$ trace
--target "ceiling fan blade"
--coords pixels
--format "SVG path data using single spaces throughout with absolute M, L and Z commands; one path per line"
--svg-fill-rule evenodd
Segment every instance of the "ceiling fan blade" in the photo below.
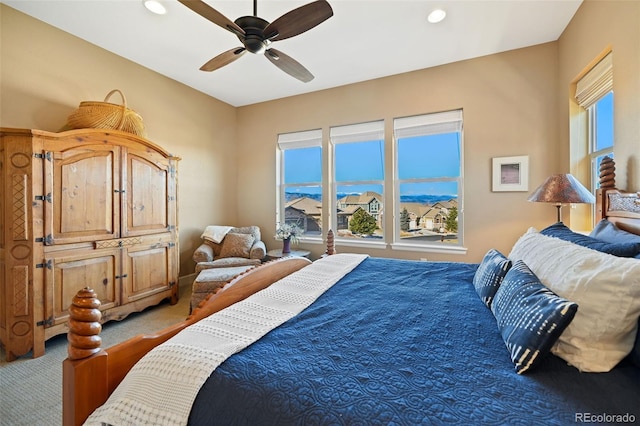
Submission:
M 216 10 L 207 4 L 200 0 L 178 0 L 178 1 L 203 17 L 225 29 L 230 31 L 237 35 L 244 35 L 245 33 L 243 29 Z
M 305 67 L 289 56 L 275 49 L 272 48 L 265 51 L 264 55 L 274 64 L 283 71 L 301 81 L 306 83 L 314 79 L 314 77 Z
M 316 26 L 332 16 L 334 11 L 326 0 L 318 0 L 290 11 L 274 21 L 265 28 L 264 33 L 266 37 L 272 41 L 280 40 L 292 37 L 300 34 Z
M 241 57 L 247 50 L 243 47 L 236 47 L 225 52 L 213 58 L 203 65 L 199 70 L 210 72 L 229 64 L 234 61 Z

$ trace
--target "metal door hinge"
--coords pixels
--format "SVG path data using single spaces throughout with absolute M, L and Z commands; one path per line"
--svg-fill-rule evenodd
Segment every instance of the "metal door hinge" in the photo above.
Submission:
M 128 277 L 128 274 L 124 274 L 122 275 L 116 275 L 115 278 L 117 279 L 124 278 Z
M 36 201 L 46 201 L 50 203 L 52 202 L 52 194 L 50 193 L 45 194 L 47 195 L 37 195 L 34 197 Z
M 169 287 L 171 288 L 175 286 L 176 285 L 176 281 L 172 281 L 170 282 L 169 283 Z
M 176 246 L 177 245 L 173 242 L 169 242 L 168 245 L 169 248 L 172 248 Z
M 44 243 L 44 245 L 53 245 L 54 241 L 54 240 L 51 234 L 49 234 L 45 237 L 39 237 L 35 238 L 35 242 L 38 243 Z
M 34 153 L 34 158 L 45 159 L 49 161 L 52 161 L 52 154 L 49 150 L 48 152 L 42 153 Z
M 35 324 L 38 326 L 42 326 L 49 327 L 53 325 L 54 321 L 54 317 L 52 316 L 50 316 L 50 317 L 44 320 L 40 321 Z
M 50 270 L 52 269 L 52 260 L 50 259 L 43 263 L 37 264 L 36 263 L 35 268 L 46 268 Z

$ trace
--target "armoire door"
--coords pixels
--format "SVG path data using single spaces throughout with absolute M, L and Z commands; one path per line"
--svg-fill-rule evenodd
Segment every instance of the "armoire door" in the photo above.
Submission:
M 63 151 L 46 153 L 49 160 L 44 161 L 44 178 L 45 232 L 44 239 L 45 245 L 64 244 L 118 238 L 120 233 L 120 147 L 109 145 L 90 145 L 76 147 Z
M 94 250 L 62 250 L 58 252 L 49 253 L 45 259 L 45 284 L 45 316 L 47 327 L 63 323 L 68 320 L 68 309 L 78 291 L 86 287 L 92 288 L 96 293 L 101 303 L 100 310 L 103 311 L 119 305 L 119 271 L 121 267 L 122 248 Z
M 176 225 L 170 223 L 168 203 L 175 200 L 175 191 L 171 178 L 173 171 L 170 160 L 154 152 L 128 150 L 123 153 L 123 164 L 122 185 L 125 190 L 122 208 L 122 236 L 127 237 L 161 233 L 171 231 L 170 225 Z
M 168 241 L 161 242 L 145 243 L 129 247 L 123 252 L 122 304 L 130 303 L 158 292 L 164 291 L 172 287 L 177 291 L 177 283 L 172 281 L 174 274 L 172 261 L 175 255 L 176 245 Z

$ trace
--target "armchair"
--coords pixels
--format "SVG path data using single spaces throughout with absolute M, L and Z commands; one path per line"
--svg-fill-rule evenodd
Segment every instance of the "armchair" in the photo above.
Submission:
M 266 254 L 266 248 L 264 243 L 261 239 L 261 234 L 259 226 L 235 227 L 221 227 L 209 226 L 202 235 L 203 242 L 195 251 L 193 255 L 193 259 L 196 263 L 196 273 L 199 274 L 202 270 L 216 268 L 222 268 L 259 265 Z M 219 239 L 220 231 L 222 231 L 223 238 Z

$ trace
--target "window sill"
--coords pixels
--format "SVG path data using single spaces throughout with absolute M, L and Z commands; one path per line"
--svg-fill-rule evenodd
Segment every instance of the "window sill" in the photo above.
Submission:
M 394 250 L 408 251 L 429 252 L 433 253 L 454 254 L 467 255 L 467 248 L 461 246 L 433 245 L 421 245 L 402 243 L 393 243 L 390 247 Z
M 388 244 L 383 241 L 376 241 L 368 240 L 370 241 L 363 240 L 357 239 L 359 240 L 345 239 L 335 239 L 335 246 L 348 247 L 355 247 L 385 249 L 388 247 Z

